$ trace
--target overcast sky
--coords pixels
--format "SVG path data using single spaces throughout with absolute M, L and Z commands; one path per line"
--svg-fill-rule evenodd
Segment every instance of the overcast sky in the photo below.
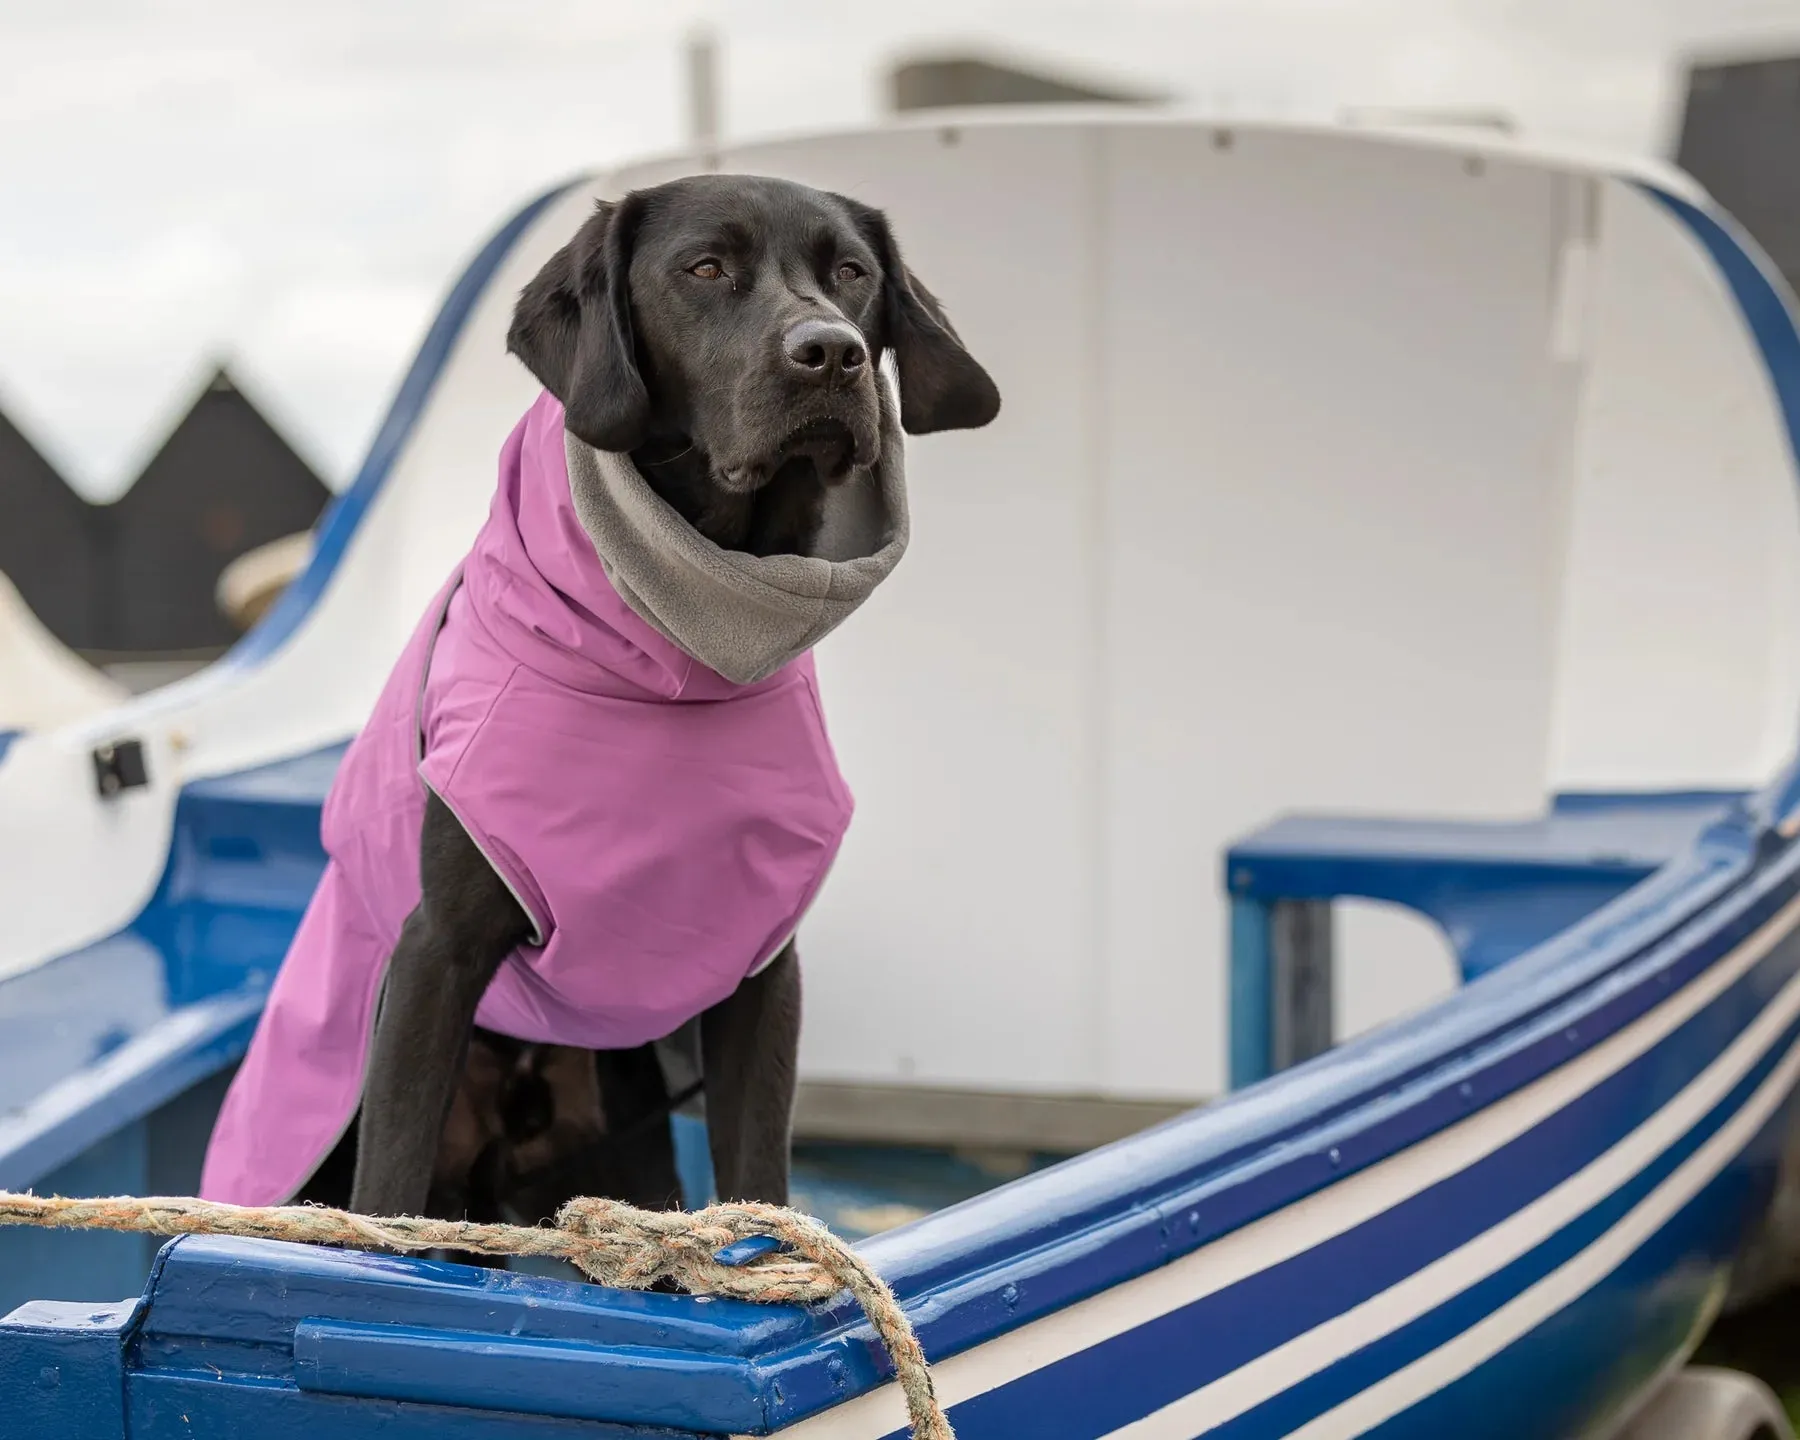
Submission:
M 1128 0 L 1056 5 L 1013 0 L 911 0 L 888 6 L 772 0 L 723 5 L 692 0 L 302 0 L 0 1 L 0 403 L 87 494 L 109 497 L 127 480 L 214 359 L 224 359 L 334 487 L 346 480 L 444 288 L 487 230 L 544 183 L 680 141 L 680 39 L 693 23 L 709 20 L 725 40 L 725 124 L 729 136 L 873 119 L 882 109 L 884 65 L 897 53 L 974 45 L 1145 84 L 1236 113 L 1328 115 L 1345 105 L 1483 105 L 1504 108 L 1535 131 L 1653 152 L 1666 147 L 1684 51 L 1800 43 L 1800 0 Z

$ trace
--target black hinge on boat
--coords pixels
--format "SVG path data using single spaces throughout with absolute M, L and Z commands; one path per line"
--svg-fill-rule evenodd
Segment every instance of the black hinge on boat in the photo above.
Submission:
M 147 785 L 148 777 L 143 745 L 138 739 L 127 739 L 95 747 L 92 754 L 98 791 L 102 798 L 114 798 L 126 790 Z

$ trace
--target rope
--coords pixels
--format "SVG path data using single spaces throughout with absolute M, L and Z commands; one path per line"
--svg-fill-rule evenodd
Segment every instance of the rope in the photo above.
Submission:
M 498 1255 L 547 1256 L 569 1261 L 597 1285 L 642 1291 L 665 1279 L 688 1291 L 765 1303 L 812 1304 L 848 1291 L 860 1305 L 892 1360 L 906 1400 L 914 1440 L 954 1440 L 917 1337 L 889 1287 L 848 1245 L 811 1217 L 783 1207 L 749 1202 L 716 1205 L 697 1212 L 651 1212 L 604 1199 L 578 1198 L 562 1207 L 550 1228 L 404 1217 L 377 1218 L 316 1206 L 245 1207 L 182 1197 L 75 1199 L 0 1192 L 0 1226 L 26 1225 L 70 1229 L 99 1229 L 164 1235 L 222 1234 L 343 1247 L 408 1251 L 444 1248 Z M 719 1252 L 741 1241 L 770 1236 L 785 1247 L 735 1265 L 718 1259 Z

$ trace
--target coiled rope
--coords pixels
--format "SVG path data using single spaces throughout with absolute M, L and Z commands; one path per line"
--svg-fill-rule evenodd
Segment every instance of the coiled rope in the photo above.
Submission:
M 640 1291 L 667 1279 L 687 1291 L 765 1303 L 813 1303 L 848 1291 L 860 1305 L 894 1364 L 910 1416 L 913 1440 L 954 1440 L 919 1342 L 891 1290 L 854 1250 L 817 1220 L 784 1207 L 748 1202 L 716 1205 L 696 1212 L 652 1212 L 604 1199 L 578 1198 L 562 1207 L 552 1226 L 534 1227 L 401 1217 L 376 1218 L 315 1206 L 245 1207 L 183 1197 L 119 1197 L 80 1199 L 0 1192 L 0 1224 L 161 1234 L 220 1234 L 344 1247 L 410 1251 L 446 1248 L 502 1256 L 544 1256 L 566 1260 L 599 1285 Z M 771 1238 L 784 1247 L 738 1263 L 718 1256 L 729 1247 L 758 1238 Z

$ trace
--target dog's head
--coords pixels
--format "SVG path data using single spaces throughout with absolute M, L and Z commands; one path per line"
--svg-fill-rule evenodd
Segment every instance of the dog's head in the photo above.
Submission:
M 877 365 L 890 347 L 898 363 L 902 426 L 913 434 L 987 425 L 1001 403 L 995 384 L 964 347 L 933 296 L 903 264 L 884 215 L 855 201 L 785 181 L 751 176 L 702 175 L 639 191 L 599 208 L 521 293 L 507 346 L 564 405 L 568 430 L 597 449 L 632 453 L 656 441 L 690 446 L 705 456 L 712 483 L 732 495 L 754 493 L 790 461 L 809 459 L 827 482 L 876 461 L 880 443 Z

